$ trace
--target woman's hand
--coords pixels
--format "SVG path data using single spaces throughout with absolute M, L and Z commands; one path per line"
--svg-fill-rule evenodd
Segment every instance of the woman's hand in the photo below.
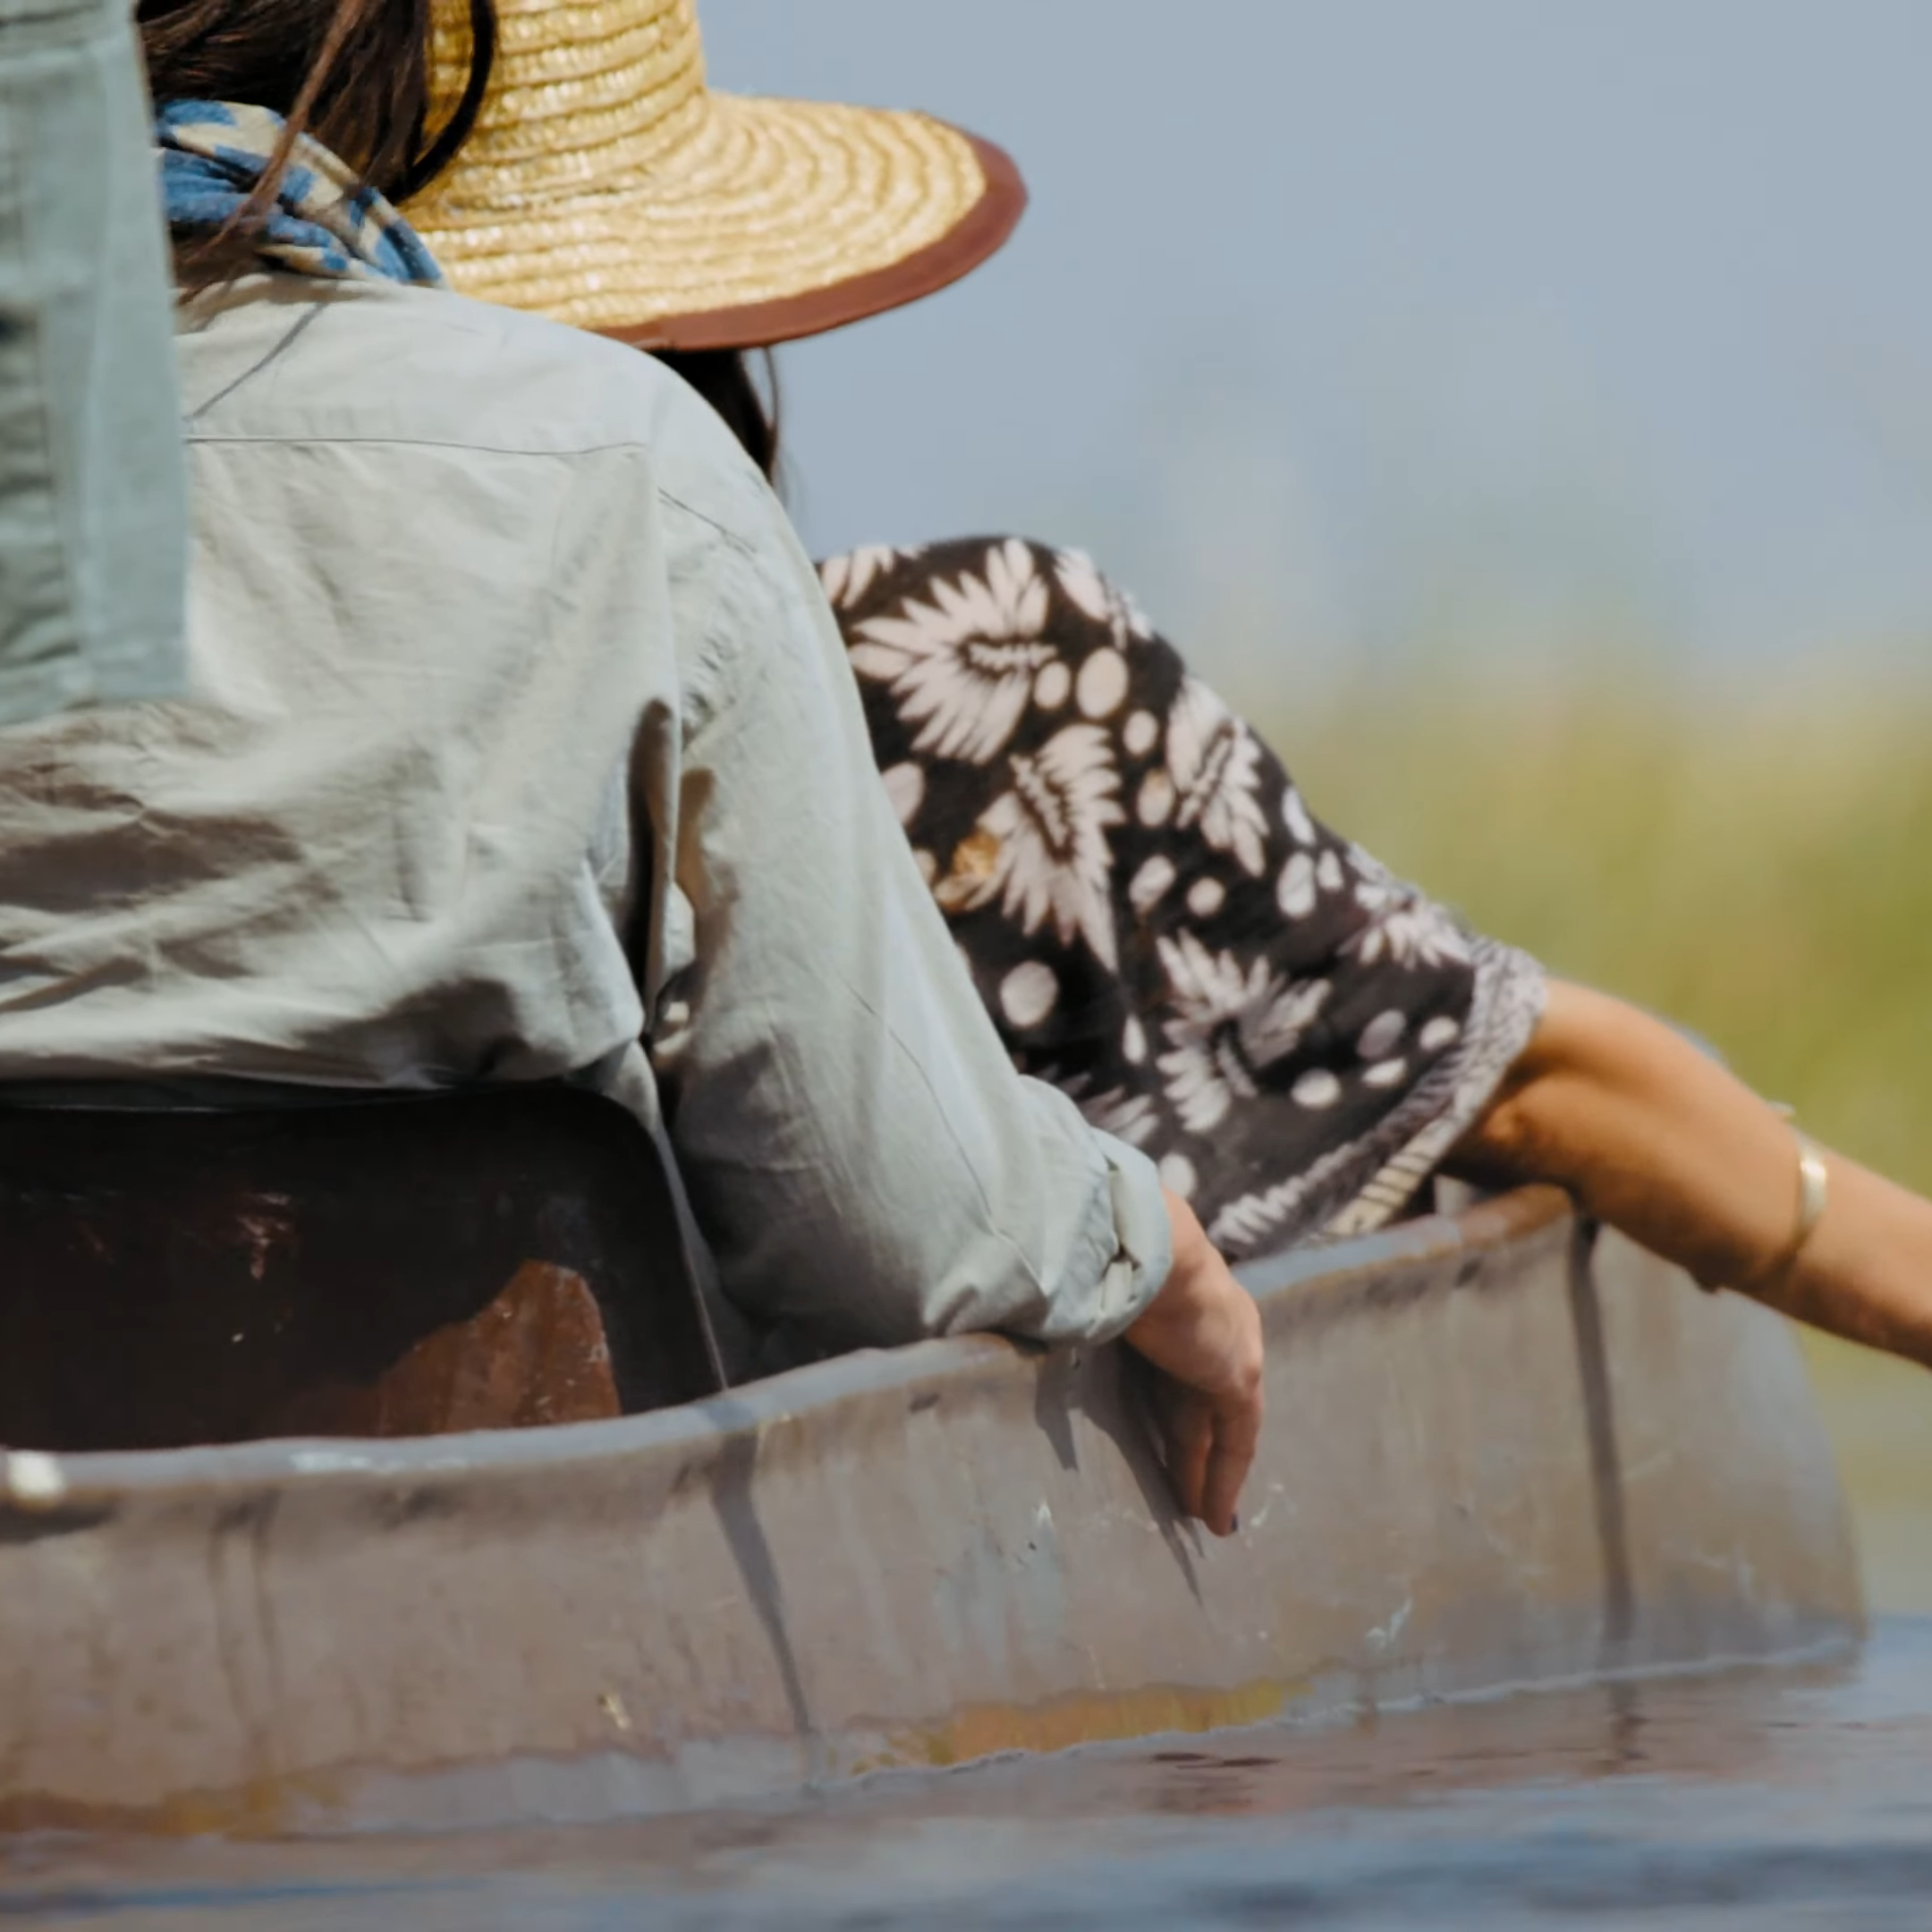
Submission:
M 1259 1313 L 1251 1297 L 1236 1282 L 1186 1202 L 1169 1191 L 1165 1198 L 1173 1230 L 1174 1260 L 1165 1284 L 1123 1339 L 1164 1374 L 1163 1412 L 1169 1470 L 1183 1507 L 1219 1537 L 1234 1532 L 1238 1496 L 1256 1452 L 1263 1415 L 1263 1345 Z

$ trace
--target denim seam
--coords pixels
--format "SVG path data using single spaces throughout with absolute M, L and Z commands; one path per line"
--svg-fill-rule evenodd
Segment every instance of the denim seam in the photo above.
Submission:
M 37 453 L 47 487 L 39 515 L 59 570 L 66 612 L 65 636 L 55 631 L 55 659 L 64 650 L 75 652 L 81 666 L 87 666 L 85 627 L 82 619 L 79 562 L 66 506 L 71 504 L 74 479 L 64 474 L 54 431 L 45 346 L 46 318 L 43 294 L 35 283 L 36 266 L 40 260 L 36 210 L 29 189 L 29 174 L 17 140 L 0 132 L 0 165 L 6 171 L 0 192 L 10 192 L 20 213 L 21 253 L 26 286 L 26 326 L 31 335 L 32 401 L 23 417 L 38 429 Z M 16 672 L 18 682 L 50 680 L 57 689 L 63 683 L 57 668 L 40 662 Z M 66 702 L 86 694 L 69 690 L 61 693 Z

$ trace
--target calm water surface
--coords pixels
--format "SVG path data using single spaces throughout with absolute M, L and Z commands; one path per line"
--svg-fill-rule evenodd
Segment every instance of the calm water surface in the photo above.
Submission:
M 605 1829 L 316 1848 L 192 1846 L 167 1851 L 46 1843 L 14 1853 L 0 1892 L 0 1919 L 135 1932 L 199 1926 L 295 1932 L 354 1928 L 612 1932 L 620 1928 L 1105 1927 L 1114 1932 L 1179 1926 L 1627 1924 L 1641 1917 L 1650 1927 L 1922 1926 L 1932 1922 L 1932 1618 L 1885 1619 L 1861 1659 L 1794 1670 L 1742 1672 L 1440 1706 L 1318 1729 L 1283 1726 L 888 1779 L 816 1801 Z

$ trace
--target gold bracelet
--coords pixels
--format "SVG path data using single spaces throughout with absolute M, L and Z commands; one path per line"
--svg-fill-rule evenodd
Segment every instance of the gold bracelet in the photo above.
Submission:
M 1782 1274 L 1798 1259 L 1815 1232 L 1827 1208 L 1829 1194 L 1829 1175 L 1823 1148 L 1793 1123 L 1792 1108 L 1777 1105 L 1776 1109 L 1790 1126 L 1798 1153 L 1799 1200 L 1792 1233 L 1784 1250 L 1754 1277 L 1759 1284 Z
M 1828 1203 L 1829 1176 L 1823 1148 L 1795 1127 L 1792 1131 L 1799 1149 L 1800 1207 L 1793 1235 L 1780 1266 L 1788 1266 L 1802 1251 L 1824 1216 Z

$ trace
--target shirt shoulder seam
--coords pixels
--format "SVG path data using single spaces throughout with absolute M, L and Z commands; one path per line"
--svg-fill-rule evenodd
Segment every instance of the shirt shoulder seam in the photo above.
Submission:
M 402 436 L 392 435 L 271 435 L 202 430 L 190 421 L 185 441 L 195 445 L 258 445 L 267 447 L 377 447 L 435 449 L 471 453 L 550 460 L 631 452 L 649 457 L 651 446 L 632 437 L 604 443 L 550 446 L 485 443 L 469 439 Z M 744 555 L 753 555 L 757 546 L 742 533 L 668 488 L 657 487 L 657 496 L 710 529 Z
M 619 453 L 651 453 L 650 445 L 636 438 L 622 438 L 605 443 L 547 446 L 530 444 L 505 445 L 462 438 L 385 435 L 276 435 L 210 431 L 190 427 L 184 440 L 194 445 L 258 445 L 264 446 L 352 446 L 444 449 L 465 453 L 550 459 Z

